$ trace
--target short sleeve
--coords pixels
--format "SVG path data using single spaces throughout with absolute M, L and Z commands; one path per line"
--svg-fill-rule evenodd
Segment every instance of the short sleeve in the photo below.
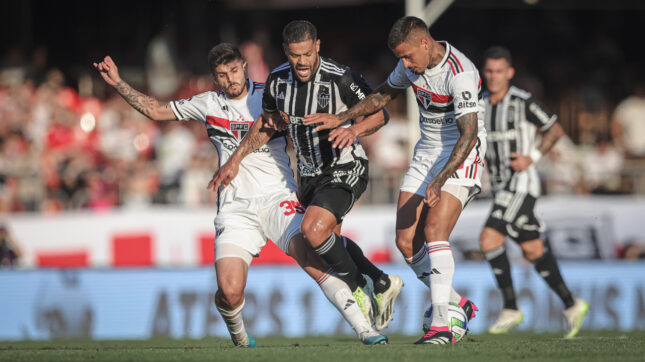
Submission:
M 357 72 L 351 69 L 347 69 L 338 83 L 341 98 L 347 107 L 351 107 L 359 102 L 372 92 L 372 90 L 363 77 Z
M 552 113 L 544 107 L 541 103 L 531 96 L 526 102 L 526 119 L 532 123 L 536 126 L 543 132 L 547 130 L 555 123 L 557 119 L 557 115 Z
M 387 84 L 391 87 L 397 89 L 405 89 L 410 86 L 410 82 L 405 72 L 405 69 L 400 59 L 396 67 L 390 74 L 387 80 Z
M 452 93 L 455 112 L 455 117 L 458 118 L 466 114 L 472 113 L 476 113 L 480 110 L 479 107 L 478 95 L 479 75 L 477 72 L 467 71 L 469 72 L 463 72 L 458 74 L 452 79 L 450 88 Z
M 275 78 L 274 74 L 270 74 L 265 84 L 262 100 L 262 106 L 263 110 L 270 113 L 275 112 L 278 110 L 276 99 L 274 83 L 275 83 Z
M 186 99 L 171 101 L 170 104 L 171 108 L 177 119 L 181 121 L 194 120 L 205 122 L 206 120 L 206 115 L 208 108 L 208 101 L 211 96 L 209 92 L 205 92 Z

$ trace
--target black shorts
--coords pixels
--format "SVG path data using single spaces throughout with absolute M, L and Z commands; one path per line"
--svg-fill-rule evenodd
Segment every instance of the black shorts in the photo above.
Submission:
M 301 177 L 298 189 L 298 198 L 301 204 L 306 207 L 313 205 L 321 207 L 329 211 L 336 217 L 337 223 L 341 223 L 344 217 L 351 209 L 356 201 L 366 189 L 368 181 L 368 164 L 367 160 L 355 160 L 356 161 L 336 166 L 324 171 L 319 175 L 311 177 Z
M 526 193 L 515 193 L 504 190 L 498 192 L 495 196 L 493 207 L 485 226 L 490 227 L 509 237 L 519 243 L 540 238 L 540 232 L 543 231 L 543 226 L 537 218 L 534 211 L 536 198 Z

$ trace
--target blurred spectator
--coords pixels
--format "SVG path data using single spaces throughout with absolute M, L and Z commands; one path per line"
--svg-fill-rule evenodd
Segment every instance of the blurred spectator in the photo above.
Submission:
M 620 174 L 623 164 L 623 157 L 622 152 L 613 145 L 607 134 L 601 134 L 594 149 L 586 153 L 582 161 L 583 168 L 585 169 L 584 176 L 584 185 L 587 190 L 592 193 L 602 194 L 618 192 L 621 183 Z
M 577 149 L 575 145 L 567 135 L 563 135 L 560 139 L 543 159 L 548 159 L 545 161 L 538 162 L 537 166 L 539 174 L 545 185 L 544 189 L 546 194 L 574 194 L 583 192 L 581 180 L 581 173 L 578 167 L 578 160 Z
M 612 132 L 614 139 L 619 147 L 625 151 L 628 156 L 639 157 L 645 157 L 645 82 L 640 82 L 635 86 L 633 95 L 620 102 L 614 113 L 611 125 Z
M 17 266 L 20 258 L 22 254 L 20 249 L 16 243 L 10 235 L 8 229 L 4 224 L 0 224 L 0 267 L 12 267 Z
M 632 260 L 645 259 L 645 249 L 640 243 L 636 242 L 630 242 L 621 250 L 620 255 L 622 259 L 628 260 Z
M 239 50 L 246 61 L 249 78 L 255 82 L 260 83 L 264 83 L 269 75 L 269 69 L 263 57 L 263 50 L 261 46 L 254 42 L 249 41 L 243 43 L 239 46 Z
M 195 139 L 193 135 L 184 125 L 167 122 L 160 122 L 161 133 L 155 145 L 155 149 L 158 167 L 160 174 L 160 188 L 156 201 L 160 203 L 177 203 L 178 201 L 181 179 L 184 172 L 192 158 L 195 146 Z

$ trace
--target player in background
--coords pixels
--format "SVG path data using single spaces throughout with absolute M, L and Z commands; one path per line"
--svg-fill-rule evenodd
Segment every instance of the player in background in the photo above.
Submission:
M 358 122 L 353 118 L 347 118 L 340 127 L 352 136 L 334 138 L 328 129 L 319 133 L 314 126 L 302 124 L 304 117 L 314 112 L 341 113 L 371 93 L 371 89 L 357 72 L 330 59 L 319 56 L 320 44 L 315 26 L 308 21 L 297 20 L 285 25 L 282 35 L 284 51 L 288 61 L 272 71 L 266 83 L 263 99 L 263 118 L 269 127 L 285 126 L 291 137 L 298 161 L 299 180 L 298 199 L 307 209 L 300 229 L 309 243 L 315 250 L 349 286 L 364 313 L 368 318 L 372 313 L 371 293 L 375 303 L 375 325 L 378 330 L 385 328 L 392 317 L 394 303 L 403 285 L 400 277 L 383 273 L 364 257 L 359 247 L 352 240 L 339 236 L 343 219 L 366 188 L 368 180 L 368 158 L 356 137 L 373 133 L 385 124 L 389 118 L 385 110 L 377 109 Z M 227 163 L 214 174 L 212 185 L 227 184 L 237 175 L 237 166 L 245 156 L 268 140 L 269 134 L 249 134 Z M 363 291 L 368 285 L 362 274 L 368 275 L 373 282 L 373 290 Z
M 586 302 L 572 295 L 562 278 L 556 259 L 540 237 L 541 224 L 535 214 L 534 205 L 540 193 L 540 182 L 535 164 L 542 156 L 547 153 L 564 133 L 555 115 L 548 111 L 529 93 L 509 84 L 514 75 L 510 53 L 506 48 L 495 46 L 485 51 L 483 72 L 488 90 L 484 95 L 486 110 L 485 120 L 489 145 L 486 155 L 486 159 L 494 194 L 494 202 L 491 212 L 480 237 L 481 248 L 490 264 L 503 297 L 504 307 L 497 321 L 490 327 L 489 332 L 496 334 L 508 332 L 523 320 L 523 312 L 518 308 L 512 282 L 510 266 L 504 245 L 507 236 L 519 244 L 526 259 L 534 264 L 536 271 L 562 300 L 565 306 L 564 315 L 567 321 L 569 331 L 566 337 L 571 338 L 577 334 L 590 306 Z M 536 130 L 542 134 L 542 140 L 538 145 L 535 140 Z
M 296 186 L 286 151 L 285 135 L 275 134 L 269 142 L 251 155 L 240 165 L 240 176 L 229 185 L 219 189 L 218 212 L 215 222 L 216 233 L 215 246 L 215 265 L 218 287 L 215 297 L 215 303 L 226 324 L 235 345 L 243 347 L 256 347 L 255 341 L 246 333 L 241 313 L 244 306 L 244 291 L 249 266 L 253 257 L 258 255 L 268 238 L 273 240 L 278 247 L 296 260 L 301 267 L 315 280 L 326 296 L 350 324 L 364 344 L 387 344 L 387 337 L 381 335 L 372 329 L 371 324 L 363 315 L 347 285 L 335 276 L 331 271 L 306 243 L 299 231 L 304 209 L 298 202 L 295 194 Z M 204 123 L 211 141 L 218 151 L 220 165 L 224 163 L 238 146 L 241 139 L 251 128 L 261 126 L 255 119 L 260 115 L 263 84 L 255 83 L 247 77 L 246 64 L 238 49 L 230 44 L 223 43 L 216 46 L 209 52 L 208 61 L 215 83 L 223 90 L 215 92 L 206 92 L 187 99 L 163 103 L 135 90 L 120 78 L 117 66 L 108 55 L 101 63 L 93 63 L 106 82 L 110 85 L 134 108 L 152 120 L 161 121 L 177 121 L 197 120 Z
M 350 119 L 372 113 L 383 107 L 392 99 L 409 87 L 413 87 L 420 112 L 421 139 L 416 144 L 412 161 L 401 185 L 397 208 L 396 237 L 397 246 L 418 278 L 431 289 L 433 316 L 430 328 L 415 344 L 440 344 L 455 343 L 449 327 L 448 308 L 450 302 L 461 305 L 470 320 L 477 309 L 474 304 L 454 291 L 452 284 L 455 266 L 448 238 L 462 210 L 471 198 L 480 192 L 480 178 L 483 167 L 482 158 L 486 148 L 486 132 L 483 126 L 483 104 L 479 98 L 481 82 L 477 68 L 463 54 L 446 42 L 434 40 L 430 35 L 426 23 L 415 17 L 405 17 L 396 21 L 389 34 L 388 46 L 400 60 L 385 82 L 372 94 L 348 110 L 335 115 L 316 114 L 306 118 L 304 124 L 319 124 L 318 130 L 334 128 Z

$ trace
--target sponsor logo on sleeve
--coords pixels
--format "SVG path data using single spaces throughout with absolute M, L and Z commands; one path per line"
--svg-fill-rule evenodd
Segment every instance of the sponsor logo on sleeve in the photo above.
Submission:
M 353 83 L 350 84 L 350 90 L 354 92 L 357 96 L 360 101 L 366 97 L 365 95 L 357 84 L 353 82 Z
M 472 98 L 472 94 L 468 91 L 463 91 L 461 94 L 463 100 L 456 104 L 458 109 L 467 108 L 472 108 L 477 106 L 477 102 L 469 100 Z

